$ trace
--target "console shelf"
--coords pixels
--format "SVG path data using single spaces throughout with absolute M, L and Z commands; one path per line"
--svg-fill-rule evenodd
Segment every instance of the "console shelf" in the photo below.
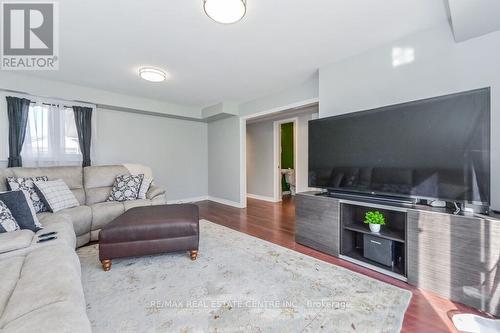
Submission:
M 364 204 L 341 200 L 340 205 L 340 255 L 345 259 L 378 271 L 386 273 L 402 280 L 406 280 L 406 235 L 407 213 L 406 209 L 396 208 L 378 205 L 376 207 Z M 378 211 L 385 216 L 386 224 L 381 227 L 380 233 L 373 233 L 364 222 L 365 214 L 369 211 Z M 389 264 L 385 264 L 372 260 L 370 253 L 378 250 L 373 248 L 374 244 L 386 243 L 385 255 L 383 256 Z M 368 236 L 371 241 L 365 242 Z M 378 248 L 383 245 L 374 245 Z
M 401 235 L 400 232 L 382 228 L 380 232 L 380 233 L 372 233 L 368 226 L 354 225 L 344 225 L 343 228 L 349 230 L 360 233 L 373 235 L 381 238 L 399 242 L 404 243 L 405 243 L 405 240 L 404 235 Z
M 390 267 L 383 265 L 371 260 L 367 259 L 363 256 L 362 250 L 356 249 L 348 253 L 341 255 L 344 259 L 361 265 L 383 273 L 385 272 L 388 275 L 393 276 L 401 280 L 405 280 L 401 277 L 406 273 L 398 266 L 394 266 Z M 348 260 L 353 259 L 355 260 Z

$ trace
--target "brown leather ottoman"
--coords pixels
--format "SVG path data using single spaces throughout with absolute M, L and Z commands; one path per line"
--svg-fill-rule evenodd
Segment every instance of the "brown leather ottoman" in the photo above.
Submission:
M 111 260 L 117 258 L 138 256 L 180 251 L 189 251 L 191 259 L 195 260 L 198 252 L 199 238 L 199 217 L 198 206 L 191 204 L 180 204 L 176 205 L 163 205 L 132 208 L 103 227 L 99 234 L 99 258 L 106 272 L 111 268 Z

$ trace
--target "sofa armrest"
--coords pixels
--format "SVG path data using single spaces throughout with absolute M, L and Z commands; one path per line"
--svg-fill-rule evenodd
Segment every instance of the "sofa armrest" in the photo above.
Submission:
M 146 194 L 146 198 L 149 199 L 153 199 L 158 196 L 162 195 L 166 193 L 165 189 L 162 188 L 154 185 L 151 185 L 147 193 Z
M 30 246 L 34 236 L 34 232 L 30 230 L 25 229 L 19 230 L 11 232 L 0 233 L 0 254 L 3 253 L 14 251 L 26 248 Z

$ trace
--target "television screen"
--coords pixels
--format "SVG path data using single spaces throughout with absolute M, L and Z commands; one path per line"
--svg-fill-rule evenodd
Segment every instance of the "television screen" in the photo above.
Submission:
M 486 205 L 490 203 L 490 88 L 471 91 L 342 115 L 309 121 L 309 186 L 337 191 L 347 192 L 463 202 Z

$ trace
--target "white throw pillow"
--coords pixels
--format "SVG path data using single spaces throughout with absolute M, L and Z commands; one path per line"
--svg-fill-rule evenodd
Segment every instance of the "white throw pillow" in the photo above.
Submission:
M 0 200 L 0 233 L 9 232 L 15 231 L 20 229 L 20 228 L 12 214 L 10 210 L 5 204 L 4 202 Z
M 51 181 L 36 181 L 35 184 L 36 187 L 43 200 L 49 208 L 54 213 L 67 208 L 70 208 L 79 206 L 79 202 L 66 184 L 62 179 L 58 179 Z
M 146 199 L 146 195 L 152 183 L 153 179 L 154 178 L 150 177 L 145 176 L 142 181 L 139 191 L 138 195 L 138 199 Z

